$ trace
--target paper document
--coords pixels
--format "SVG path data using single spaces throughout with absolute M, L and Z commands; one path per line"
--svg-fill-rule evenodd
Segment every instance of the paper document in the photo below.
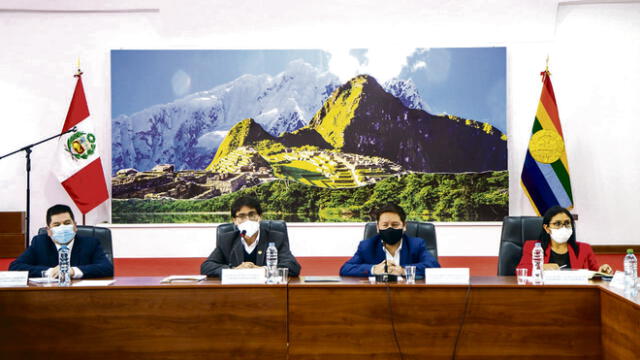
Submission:
M 205 280 L 207 276 L 205 275 L 172 275 L 167 277 L 166 277 L 160 282 L 164 283 L 168 283 L 176 281 L 187 281 L 191 282 L 196 281 L 201 281 Z
M 339 282 L 341 281 L 341 277 L 339 276 L 306 276 L 303 278 L 304 282 Z
M 115 280 L 80 280 L 82 281 L 74 282 L 73 281 L 72 286 L 107 286 L 112 284 L 115 283 Z
M 29 278 L 29 282 L 31 283 L 40 284 L 57 283 L 59 279 L 53 278 L 43 277 L 45 278 Z

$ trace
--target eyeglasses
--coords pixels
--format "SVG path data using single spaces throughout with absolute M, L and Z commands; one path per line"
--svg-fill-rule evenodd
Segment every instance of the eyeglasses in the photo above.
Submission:
M 248 219 L 254 221 L 258 220 L 259 216 L 257 212 L 253 211 L 252 211 L 247 214 L 236 214 L 236 218 L 243 221 Z
M 558 221 L 551 223 L 550 224 L 551 227 L 555 228 L 559 228 L 563 227 L 568 228 L 572 228 L 572 224 L 570 220 L 567 220 L 563 222 L 562 221 Z

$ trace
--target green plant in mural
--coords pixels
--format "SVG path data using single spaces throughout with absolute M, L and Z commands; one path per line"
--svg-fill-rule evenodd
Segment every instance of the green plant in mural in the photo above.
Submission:
M 242 195 L 251 195 L 260 199 L 265 212 L 270 213 L 269 218 L 300 219 L 311 221 L 368 221 L 373 211 L 381 205 L 388 202 L 396 202 L 409 211 L 409 218 L 417 220 L 434 221 L 456 221 L 501 220 L 508 209 L 508 171 L 495 172 L 460 174 L 431 174 L 413 173 L 387 178 L 375 184 L 358 188 L 338 189 L 330 189 L 314 187 L 291 181 L 275 181 L 214 198 L 205 200 L 174 200 L 170 199 L 154 200 L 131 199 L 125 200 L 113 200 L 113 211 L 123 218 L 123 222 L 134 222 L 138 214 L 170 213 L 177 214 L 194 213 L 193 220 L 203 220 L 203 214 L 228 214 L 229 204 Z

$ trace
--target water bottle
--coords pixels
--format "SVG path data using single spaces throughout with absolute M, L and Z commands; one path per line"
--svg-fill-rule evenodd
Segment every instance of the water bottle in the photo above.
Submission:
M 636 296 L 637 268 L 637 259 L 634 254 L 633 249 L 627 249 L 627 254 L 624 259 L 624 270 L 625 274 L 624 279 L 624 291 L 626 296 Z
M 267 284 L 273 284 L 278 283 L 277 274 L 278 252 L 274 242 L 270 242 L 267 249 L 266 254 L 267 278 Z
M 71 286 L 70 275 L 70 250 L 66 245 L 62 245 L 58 251 L 59 259 L 59 269 L 58 286 Z
M 542 276 L 542 272 L 544 260 L 544 251 L 542 247 L 541 243 L 537 242 L 532 252 L 532 281 L 533 285 L 542 285 L 543 281 Z

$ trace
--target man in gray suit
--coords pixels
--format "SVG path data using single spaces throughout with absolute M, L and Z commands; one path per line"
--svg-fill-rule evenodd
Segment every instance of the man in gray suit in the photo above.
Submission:
M 298 276 L 300 272 L 300 266 L 289 249 L 288 237 L 285 233 L 267 228 L 266 224 L 260 222 L 262 212 L 261 207 L 257 199 L 245 195 L 236 199 L 231 207 L 231 216 L 237 230 L 221 234 L 217 240 L 215 249 L 201 266 L 201 274 L 213 277 L 220 277 L 223 269 L 263 268 L 266 264 L 266 251 L 269 243 L 273 241 L 278 250 L 278 267 L 288 267 L 290 276 Z

